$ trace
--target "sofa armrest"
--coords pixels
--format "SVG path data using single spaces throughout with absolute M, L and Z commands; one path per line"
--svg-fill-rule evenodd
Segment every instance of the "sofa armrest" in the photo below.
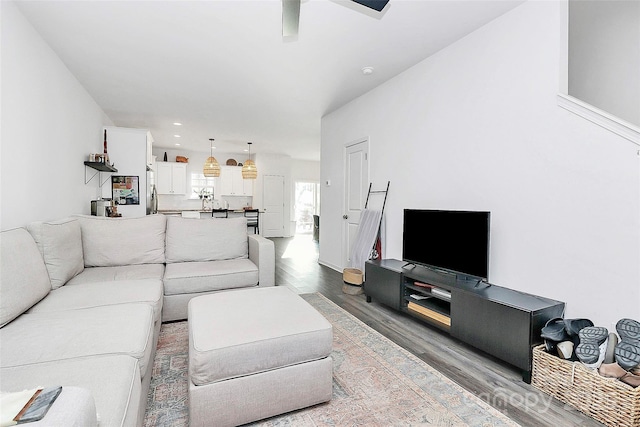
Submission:
M 274 286 L 275 284 L 275 249 L 273 241 L 267 239 L 259 235 L 248 235 L 249 253 L 249 259 L 258 267 L 259 273 L 259 287 Z

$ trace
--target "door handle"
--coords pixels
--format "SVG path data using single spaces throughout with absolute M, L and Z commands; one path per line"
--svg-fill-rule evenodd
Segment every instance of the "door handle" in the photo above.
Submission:
M 344 220 L 348 219 L 348 215 L 346 213 L 344 216 L 343 214 L 343 219 L 346 219 Z

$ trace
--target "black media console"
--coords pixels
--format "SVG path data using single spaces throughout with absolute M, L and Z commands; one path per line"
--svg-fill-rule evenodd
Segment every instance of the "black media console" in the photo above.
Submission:
M 375 300 L 397 310 L 405 312 L 432 325 L 448 332 L 454 337 L 513 365 L 523 371 L 523 380 L 529 383 L 532 367 L 532 348 L 542 342 L 540 331 L 549 319 L 562 316 L 565 303 L 482 282 L 462 280 L 455 275 L 437 271 L 393 259 L 366 261 L 364 291 L 368 302 Z

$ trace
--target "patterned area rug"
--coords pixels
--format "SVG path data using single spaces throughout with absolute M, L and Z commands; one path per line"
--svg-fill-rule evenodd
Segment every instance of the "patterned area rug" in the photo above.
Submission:
M 332 357 L 334 365 L 333 396 L 330 402 L 268 419 L 251 425 L 259 426 L 386 426 L 419 425 L 442 426 L 518 426 L 512 420 L 462 388 L 410 353 L 366 325 L 320 294 L 301 295 L 332 323 L 334 336 Z M 188 341 L 187 321 L 162 325 L 153 371 L 144 426 L 188 427 L 187 376 Z

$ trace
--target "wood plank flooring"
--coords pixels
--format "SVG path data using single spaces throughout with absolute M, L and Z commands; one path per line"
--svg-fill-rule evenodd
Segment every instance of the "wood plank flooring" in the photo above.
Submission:
M 310 235 L 299 235 L 294 238 L 273 238 L 276 250 L 276 284 L 289 287 L 300 293 L 319 292 L 372 328 L 414 354 L 470 392 L 478 396 L 523 426 L 600 426 L 604 425 L 523 382 L 519 370 L 453 338 L 441 331 L 407 315 L 375 302 L 367 303 L 364 295 L 349 295 L 342 292 L 342 274 L 318 263 L 317 244 L 312 241 Z

